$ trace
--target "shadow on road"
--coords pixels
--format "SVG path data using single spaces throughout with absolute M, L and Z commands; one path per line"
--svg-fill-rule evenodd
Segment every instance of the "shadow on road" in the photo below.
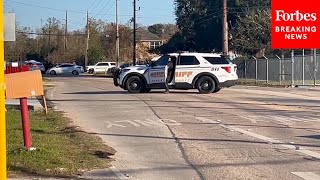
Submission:
M 122 91 L 90 91 L 78 92 L 64 93 L 62 94 L 66 94 L 73 95 L 71 94 L 80 95 L 89 95 L 104 94 L 108 95 L 109 94 L 126 94 L 135 95 L 133 94 L 131 94 L 124 90 Z M 199 94 L 198 92 L 182 91 L 171 91 L 170 94 L 166 94 L 166 95 L 175 94 Z M 165 92 L 161 91 L 151 91 L 153 92 L 145 93 L 135 94 L 136 95 L 153 94 L 162 94 Z
M 129 94 L 125 91 L 86 91 L 82 92 L 76 92 L 68 93 L 64 93 L 62 94 L 73 95 L 71 94 L 76 95 L 107 95 L 122 94 Z
M 307 138 L 320 140 L 320 135 L 312 135 L 308 136 L 299 136 L 297 137 Z
M 61 77 L 74 78 L 102 78 L 111 79 L 113 78 L 109 76 L 97 75 L 83 74 L 77 75 L 67 74 L 63 74 L 53 75 L 43 74 L 42 76 L 45 78 L 57 78 Z

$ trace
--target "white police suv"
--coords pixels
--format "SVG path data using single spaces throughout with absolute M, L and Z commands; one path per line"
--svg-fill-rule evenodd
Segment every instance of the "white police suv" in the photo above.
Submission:
M 221 55 L 222 54 L 202 53 L 189 53 L 185 52 L 183 53 L 179 53 L 165 54 L 155 61 L 154 61 L 147 65 L 133 66 L 120 69 L 115 72 L 114 77 L 114 85 L 119 86 L 125 90 L 127 90 L 131 93 L 140 93 L 149 92 L 153 89 L 165 89 L 165 67 L 169 60 L 169 59 L 174 62 L 174 71 L 169 83 L 170 89 L 198 89 L 199 93 L 206 94 L 220 91 L 224 87 L 232 87 L 238 79 L 237 72 L 237 66 L 231 62 L 228 58 Z

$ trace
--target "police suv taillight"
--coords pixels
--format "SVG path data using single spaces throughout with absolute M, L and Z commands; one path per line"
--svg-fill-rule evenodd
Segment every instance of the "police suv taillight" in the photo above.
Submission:
M 228 67 L 222 67 L 222 70 L 223 68 L 226 72 L 231 73 L 232 69 L 229 65 Z

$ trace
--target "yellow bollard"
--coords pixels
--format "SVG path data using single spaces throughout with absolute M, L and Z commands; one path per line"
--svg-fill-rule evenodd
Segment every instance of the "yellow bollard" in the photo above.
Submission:
M 4 71 L 4 30 L 3 25 L 4 27 L 3 18 L 3 0 L 0 0 L 0 180 L 6 180 L 7 175 L 6 160 L 6 134 L 5 105 L 5 90 Z

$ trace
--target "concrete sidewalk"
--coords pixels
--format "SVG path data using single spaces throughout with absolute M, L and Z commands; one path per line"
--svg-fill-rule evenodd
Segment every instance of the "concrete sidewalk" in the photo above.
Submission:
M 36 111 L 43 110 L 43 107 L 39 100 L 35 98 L 28 98 L 28 106 L 29 110 Z M 16 100 L 6 100 L 6 108 L 9 109 L 11 108 L 20 109 L 20 100 L 18 99 L 14 99 Z

